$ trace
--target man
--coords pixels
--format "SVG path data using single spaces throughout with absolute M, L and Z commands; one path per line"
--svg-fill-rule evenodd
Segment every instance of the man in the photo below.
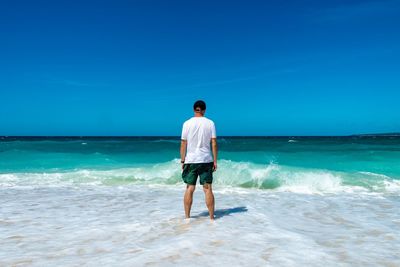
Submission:
M 214 196 L 212 191 L 213 171 L 216 171 L 217 167 L 217 146 L 215 125 L 213 121 L 205 117 L 206 105 L 204 101 L 200 100 L 195 102 L 193 107 L 194 111 L 194 117 L 184 122 L 182 131 L 180 152 L 181 156 L 182 172 L 182 179 L 187 184 L 184 196 L 184 207 L 186 219 L 189 219 L 197 178 L 200 177 L 200 184 L 203 185 L 203 190 L 205 194 L 205 199 L 211 221 L 214 220 Z

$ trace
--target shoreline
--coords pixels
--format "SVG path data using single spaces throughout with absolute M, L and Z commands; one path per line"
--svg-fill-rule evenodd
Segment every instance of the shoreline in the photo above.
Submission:
M 184 186 L 159 186 L 132 185 L 128 186 L 107 187 L 95 186 L 63 188 L 46 187 L 34 189 L 0 189 L 0 196 L 5 202 L 3 210 L 6 220 L 2 221 L 4 230 L 0 236 L 4 241 L 0 246 L 0 264 L 12 265 L 22 261 L 30 262 L 31 266 L 56 265 L 94 265 L 99 264 L 129 266 L 139 266 L 192 265 L 193 261 L 203 266 L 227 265 L 236 266 L 305 266 L 337 266 L 338 263 L 351 266 L 372 265 L 381 265 L 384 254 L 385 263 L 395 265 L 400 264 L 400 234 L 397 230 L 400 222 L 400 215 L 394 211 L 400 207 L 400 200 L 397 196 L 383 197 L 371 194 L 362 196 L 346 193 L 335 195 L 314 195 L 256 190 L 215 190 L 217 219 L 213 223 L 208 220 L 203 191 L 199 188 L 195 191 L 190 223 L 185 221 L 182 203 Z

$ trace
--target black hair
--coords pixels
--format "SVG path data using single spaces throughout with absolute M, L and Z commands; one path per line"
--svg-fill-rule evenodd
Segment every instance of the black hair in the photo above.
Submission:
M 198 108 L 200 108 L 201 112 L 202 111 L 206 110 L 206 103 L 204 101 L 200 100 L 199 100 L 195 102 L 193 106 L 193 109 L 196 110 Z

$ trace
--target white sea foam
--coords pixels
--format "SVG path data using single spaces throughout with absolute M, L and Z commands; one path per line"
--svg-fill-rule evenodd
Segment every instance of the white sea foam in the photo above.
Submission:
M 397 196 L 388 198 L 372 195 L 361 196 L 347 193 L 323 195 L 315 194 L 300 194 L 292 192 L 225 187 L 215 189 L 216 207 L 216 222 L 211 224 L 208 218 L 202 190 L 195 190 L 191 221 L 184 221 L 182 202 L 184 185 L 130 185 L 118 186 L 44 187 L 33 190 L 22 188 L 0 188 L 0 197 L 2 201 L 0 223 L 0 266 L 22 265 L 37 266 L 116 266 L 310 266 L 400 266 L 400 217 L 399 212 L 400 200 Z
M 358 173 L 362 174 L 375 177 L 380 178 L 386 179 L 390 179 L 390 177 L 386 175 L 382 174 L 375 173 L 371 172 L 361 171 Z
M 297 168 L 279 165 L 273 162 L 265 164 L 257 164 L 249 162 L 237 162 L 229 160 L 220 160 L 217 172 L 213 173 L 215 177 L 214 184 L 218 187 L 234 187 L 268 189 L 310 194 L 349 192 L 361 192 L 371 190 L 377 192 L 400 192 L 399 181 L 385 175 L 366 172 L 360 172 L 356 175 L 347 179 L 360 180 L 347 184 L 345 178 L 352 174 L 319 169 Z M 180 164 L 178 158 L 167 162 L 156 164 L 147 164 L 135 167 L 104 170 L 88 169 L 83 169 L 61 172 L 48 172 L 10 173 L 0 174 L 0 186 L 4 187 L 23 186 L 45 186 L 54 187 L 88 185 L 114 185 L 137 184 L 182 184 Z
M 306 172 L 286 172 L 282 174 L 283 185 L 280 189 L 284 191 L 288 191 L 300 193 L 315 193 L 326 192 L 331 193 L 339 191 L 343 191 L 342 182 L 340 177 L 331 173 L 322 171 L 316 172 Z

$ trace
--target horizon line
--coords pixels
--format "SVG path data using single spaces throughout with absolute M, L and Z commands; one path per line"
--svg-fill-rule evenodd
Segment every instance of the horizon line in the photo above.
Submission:
M 0 135 L 0 139 L 11 138 L 180 138 L 180 135 Z M 225 138 L 230 138 L 251 137 L 255 138 L 270 137 L 294 138 L 297 137 L 351 137 L 364 136 L 368 137 L 379 136 L 389 136 L 393 137 L 396 136 L 400 136 L 400 131 L 399 133 L 382 133 L 360 134 L 338 135 L 223 135 L 216 137 Z

